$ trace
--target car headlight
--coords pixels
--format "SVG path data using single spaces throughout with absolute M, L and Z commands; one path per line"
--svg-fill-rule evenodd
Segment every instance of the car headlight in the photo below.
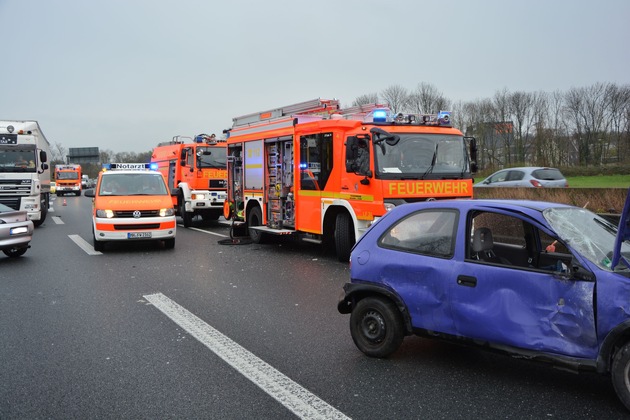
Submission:
M 114 216 L 114 212 L 111 210 L 96 210 L 96 217 L 105 218 L 113 218 Z
M 159 213 L 160 217 L 174 216 L 175 212 L 173 208 L 169 208 L 167 209 L 160 209 Z
M 204 194 L 192 194 L 191 197 L 194 200 L 204 200 L 206 198 Z

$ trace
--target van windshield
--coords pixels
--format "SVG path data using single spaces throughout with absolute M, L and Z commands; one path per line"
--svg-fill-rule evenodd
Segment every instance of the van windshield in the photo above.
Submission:
M 99 195 L 115 196 L 148 195 L 168 195 L 168 191 L 164 182 L 162 175 L 158 173 L 131 173 L 118 174 L 112 173 L 102 176 L 101 184 L 99 190 Z

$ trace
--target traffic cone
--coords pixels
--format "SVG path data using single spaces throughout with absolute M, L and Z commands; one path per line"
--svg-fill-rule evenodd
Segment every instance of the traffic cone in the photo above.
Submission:
M 64 198 L 63 202 L 63 206 L 67 206 L 67 202 L 65 198 Z

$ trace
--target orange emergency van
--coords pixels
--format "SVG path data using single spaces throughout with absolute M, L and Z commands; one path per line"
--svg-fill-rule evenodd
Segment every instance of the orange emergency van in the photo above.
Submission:
M 95 251 L 103 251 L 105 244 L 111 241 L 159 240 L 164 242 L 165 248 L 173 248 L 175 244 L 176 226 L 175 212 L 170 191 L 166 184 L 163 175 L 148 164 L 142 163 L 114 163 L 104 165 L 103 171 L 99 173 L 96 188 L 85 190 L 85 197 L 93 197 L 93 243 Z

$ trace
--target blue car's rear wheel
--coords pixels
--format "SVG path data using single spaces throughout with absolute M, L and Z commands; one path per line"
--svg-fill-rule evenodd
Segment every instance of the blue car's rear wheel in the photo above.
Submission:
M 369 356 L 382 358 L 390 355 L 398 349 L 404 337 L 404 332 L 402 318 L 400 312 L 392 302 L 384 298 L 374 297 L 369 297 L 359 301 L 353 310 L 350 319 L 350 326 L 351 334 L 356 346 L 364 353 Z

